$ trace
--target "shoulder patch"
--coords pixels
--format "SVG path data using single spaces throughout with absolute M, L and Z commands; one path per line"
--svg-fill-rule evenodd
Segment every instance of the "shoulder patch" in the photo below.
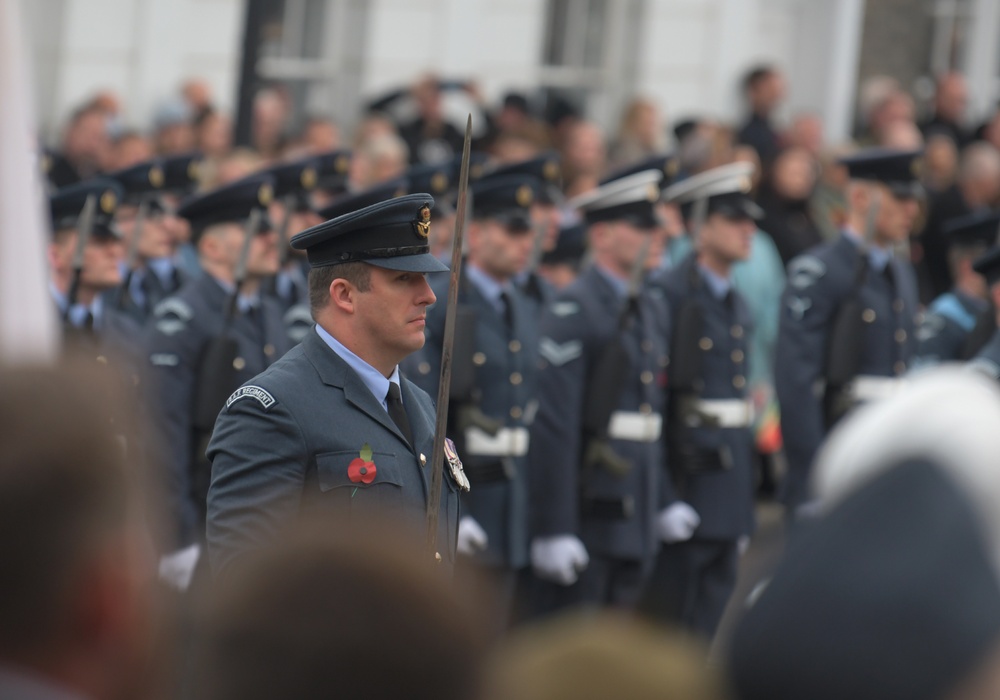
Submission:
M 551 312 L 558 317 L 566 317 L 580 312 L 580 306 L 577 302 L 569 301 L 562 301 L 560 302 L 554 302 L 550 307 Z
M 553 366 L 561 366 L 581 356 L 583 348 L 582 342 L 578 340 L 571 340 L 561 344 L 557 343 L 549 337 L 544 337 L 540 339 L 539 350 L 540 355 Z
M 255 399 L 266 409 L 270 408 L 276 401 L 271 394 L 260 387 L 252 385 L 248 385 L 236 390 L 227 400 L 226 407 L 230 407 L 233 403 L 242 399 L 247 398 Z
M 193 310 L 188 303 L 177 297 L 170 297 L 160 302 L 154 309 L 153 313 L 154 317 L 160 318 L 171 314 L 185 321 L 191 320 L 194 316 Z
M 789 263 L 787 277 L 790 287 L 797 290 L 803 290 L 812 286 L 826 274 L 826 267 L 824 262 L 811 255 L 804 255 L 794 259 Z
M 156 330 L 168 336 L 171 336 L 183 330 L 186 326 L 186 321 L 174 318 L 166 318 L 158 321 L 155 325 Z

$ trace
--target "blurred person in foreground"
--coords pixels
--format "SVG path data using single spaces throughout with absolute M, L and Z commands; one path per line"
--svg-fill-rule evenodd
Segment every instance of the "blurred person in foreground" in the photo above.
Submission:
M 737 626 L 728 665 L 740 700 L 832 700 L 836 699 L 987 700 L 1000 696 L 1000 485 L 995 458 L 1000 448 L 1000 393 L 992 382 L 962 368 L 948 366 L 917 375 L 895 398 L 859 410 L 835 430 L 818 458 L 813 483 L 818 510 L 791 543 L 783 562 Z
M 338 697 L 374 700 L 472 700 L 478 696 L 484 642 L 463 591 L 449 587 L 441 572 L 425 555 L 421 529 L 404 533 L 377 528 L 347 535 L 309 520 L 272 545 L 237 562 L 231 574 L 213 590 L 204 610 L 203 643 L 197 651 L 199 686 L 193 696 L 197 700 L 269 700 L 280 697 L 308 700 Z
M 116 412 L 109 386 L 89 368 L 73 365 L 57 369 L 13 367 L 0 370 L 0 391 L 6 399 L 0 407 L 5 436 L 0 452 L 0 616 L 0 697 L 22 700 L 111 699 L 151 697 L 150 686 L 159 681 L 154 648 L 156 633 L 155 565 L 144 523 L 155 520 L 140 498 L 138 474 L 126 468 L 123 449 L 106 416 Z
M 674 632 L 669 633 L 624 617 L 605 613 L 597 616 L 568 616 L 521 630 L 503 644 L 487 666 L 484 683 L 484 700 L 605 700 L 612 697 L 633 700 L 724 700 L 729 696 L 720 674 L 705 666 L 705 652 L 697 643 Z

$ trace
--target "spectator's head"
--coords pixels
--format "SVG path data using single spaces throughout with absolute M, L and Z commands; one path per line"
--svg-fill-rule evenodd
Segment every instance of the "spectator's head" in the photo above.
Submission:
M 157 153 L 161 155 L 177 155 L 189 152 L 194 149 L 196 141 L 193 114 L 188 104 L 181 100 L 173 100 L 162 105 L 154 117 L 154 140 Z
M 802 113 L 795 117 L 785 134 L 786 145 L 803 148 L 809 152 L 814 158 L 818 158 L 824 147 L 824 125 L 821 117 L 814 113 Z
M 409 161 L 409 150 L 404 140 L 395 134 L 391 133 L 374 137 L 365 142 L 356 152 L 351 164 L 351 180 L 356 189 L 366 189 L 372 185 L 400 176 L 406 171 Z
M 881 100 L 874 105 L 869 117 L 869 131 L 875 138 L 882 145 L 886 133 L 894 123 L 899 121 L 915 124 L 915 107 L 912 98 L 905 92 L 901 90 L 891 90 Z
M 532 119 L 527 98 L 523 94 L 512 92 L 505 95 L 500 109 L 496 117 L 496 126 L 500 132 L 508 132 L 520 129 Z
M 428 554 L 421 538 L 374 529 L 337 537 L 327 523 L 312 523 L 315 527 L 301 529 L 275 547 L 238 561 L 210 597 L 205 617 L 205 641 L 199 657 L 204 683 L 194 697 L 215 700 L 249 700 L 287 697 L 302 700 L 350 697 L 384 700 L 413 699 L 462 700 L 478 696 L 483 646 L 460 588 L 453 587 Z
M 904 150 L 920 149 L 925 142 L 920 130 L 913 121 L 907 118 L 899 118 L 885 124 L 879 136 L 879 145 L 889 148 Z
M 629 140 L 649 150 L 662 150 L 665 145 L 659 110 L 655 102 L 644 98 L 635 98 L 624 109 L 619 127 L 618 136 L 620 140 Z
M 705 650 L 688 638 L 605 612 L 601 615 L 558 618 L 533 627 L 522 628 L 507 640 L 489 665 L 485 685 L 485 700 L 604 700 L 611 697 L 633 700 L 671 699 L 698 700 L 723 700 L 729 696 L 719 675 L 706 667 Z
M 137 131 L 126 131 L 114 138 L 112 154 L 109 163 L 109 170 L 120 170 L 151 159 L 154 154 L 153 144 L 149 140 Z
M 320 117 L 312 117 L 307 120 L 302 133 L 302 144 L 306 153 L 313 154 L 320 154 L 330 152 L 340 147 L 340 131 L 338 125 L 333 120 Z
M 958 184 L 967 203 L 973 207 L 994 207 L 1000 200 L 1000 153 L 991 145 L 984 142 L 976 142 L 966 147 L 962 152 L 958 172 Z
M 758 66 L 747 73 L 743 80 L 743 90 L 752 111 L 756 114 L 763 116 L 767 116 L 773 113 L 780 103 L 784 100 L 786 87 L 783 75 L 774 66 Z
M 183 99 L 189 106 L 196 118 L 209 111 L 213 110 L 213 104 L 212 91 L 207 81 L 198 78 L 194 78 L 187 81 L 182 85 L 181 92 Z
M 784 200 L 791 202 L 803 202 L 810 197 L 816 185 L 818 174 L 818 168 L 816 162 L 807 150 L 796 147 L 789 147 L 780 151 L 772 165 L 770 175 L 770 183 L 774 193 Z
M 112 150 L 112 146 L 108 131 L 109 117 L 105 110 L 90 103 L 73 113 L 66 128 L 63 144 L 63 154 L 81 173 L 84 177 L 108 168 Z
M 143 696 L 143 683 L 149 683 L 155 627 L 154 562 L 142 511 L 136 464 L 126 465 L 124 450 L 109 418 L 122 412 L 111 397 L 115 394 L 111 376 L 88 367 L 86 374 L 68 369 L 17 368 L 0 370 L 0 391 L 6 399 L 0 407 L 5 435 L 0 451 L 0 609 L 0 667 L 19 670 L 56 686 L 71 696 L 104 699 Z
M 965 78 L 961 73 L 951 72 L 939 76 L 936 82 L 934 101 L 935 115 L 944 121 L 955 124 L 961 124 L 964 118 L 968 99 L 968 92 Z
M 953 139 L 948 135 L 931 133 L 926 140 L 924 160 L 924 185 L 930 190 L 939 192 L 948 189 L 954 182 L 957 174 L 958 162 L 958 151 Z
M 412 95 L 418 112 L 425 121 L 432 123 L 440 122 L 443 118 L 443 109 L 440 82 L 436 76 L 428 75 L 418 80 L 412 88 Z
M 265 158 L 275 157 L 282 147 L 286 134 L 287 124 L 290 114 L 290 108 L 286 94 L 277 88 L 267 88 L 261 90 L 255 95 L 253 103 L 252 134 L 253 147 Z

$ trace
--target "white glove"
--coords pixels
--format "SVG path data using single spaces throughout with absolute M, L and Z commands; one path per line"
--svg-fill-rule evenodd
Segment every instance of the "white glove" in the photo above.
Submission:
M 488 544 L 488 538 L 487 534 L 474 518 L 470 516 L 462 516 L 459 521 L 457 547 L 458 553 L 465 556 L 471 556 L 486 549 Z
M 674 543 L 689 540 L 700 523 L 700 517 L 690 505 L 681 501 L 672 504 L 660 512 L 657 519 L 657 528 L 660 539 L 667 543 Z
M 579 575 L 589 564 L 589 556 L 583 543 L 574 535 L 559 535 L 551 537 L 537 538 L 531 542 L 531 561 L 534 571 L 540 578 L 566 586 L 571 585 L 577 581 Z
M 159 578 L 178 590 L 183 591 L 189 587 L 200 555 L 200 547 L 197 543 L 163 556 L 161 556 L 159 564 Z

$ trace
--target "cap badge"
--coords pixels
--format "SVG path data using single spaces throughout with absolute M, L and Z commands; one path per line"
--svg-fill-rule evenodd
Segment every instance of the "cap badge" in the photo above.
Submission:
M 452 476 L 462 491 L 467 492 L 471 491 L 471 485 L 467 476 L 454 444 L 450 439 L 446 439 L 444 449 L 445 458 Z
M 199 179 L 200 175 L 200 162 L 196 160 L 192 160 L 189 164 L 187 170 L 187 175 L 190 180 L 195 180 Z
M 752 182 L 749 176 L 743 176 L 739 180 L 738 185 L 740 192 L 747 193 L 751 190 Z
M 258 200 L 261 205 L 265 206 L 271 203 L 274 194 L 272 186 L 268 183 L 263 183 L 258 190 Z
M 158 167 L 151 167 L 148 174 L 150 185 L 155 188 L 159 188 L 163 186 L 164 182 L 164 175 L 162 170 Z
M 646 193 L 648 201 L 652 202 L 656 202 L 660 197 L 660 190 L 656 185 L 651 183 L 647 188 L 647 193 Z
M 432 191 L 436 193 L 443 193 L 447 188 L 449 183 L 448 178 L 444 173 L 439 172 L 434 174 L 431 179 L 430 183 Z
M 425 205 L 419 210 L 417 219 L 414 223 L 415 229 L 418 235 L 424 239 L 429 238 L 431 214 L 429 206 Z
M 316 186 L 317 180 L 317 175 L 315 169 L 311 167 L 307 167 L 301 172 L 300 180 L 302 187 L 307 190 L 311 190 Z
M 664 171 L 667 176 L 671 178 L 675 177 L 678 171 L 679 167 L 679 161 L 675 158 L 671 157 L 666 160 L 664 167 Z
M 543 168 L 543 174 L 544 178 L 550 181 L 557 181 L 560 173 L 558 163 L 554 160 L 545 161 Z
M 531 205 L 533 201 L 533 196 L 532 189 L 527 185 L 522 185 L 515 191 L 515 200 L 519 207 L 527 207 Z
M 117 204 L 117 199 L 116 195 L 113 191 L 109 190 L 103 193 L 100 199 L 101 210 L 108 214 L 113 212 Z
M 339 173 L 344 173 L 348 171 L 349 165 L 349 158 L 345 155 L 340 155 L 335 161 L 334 165 L 334 169 Z

